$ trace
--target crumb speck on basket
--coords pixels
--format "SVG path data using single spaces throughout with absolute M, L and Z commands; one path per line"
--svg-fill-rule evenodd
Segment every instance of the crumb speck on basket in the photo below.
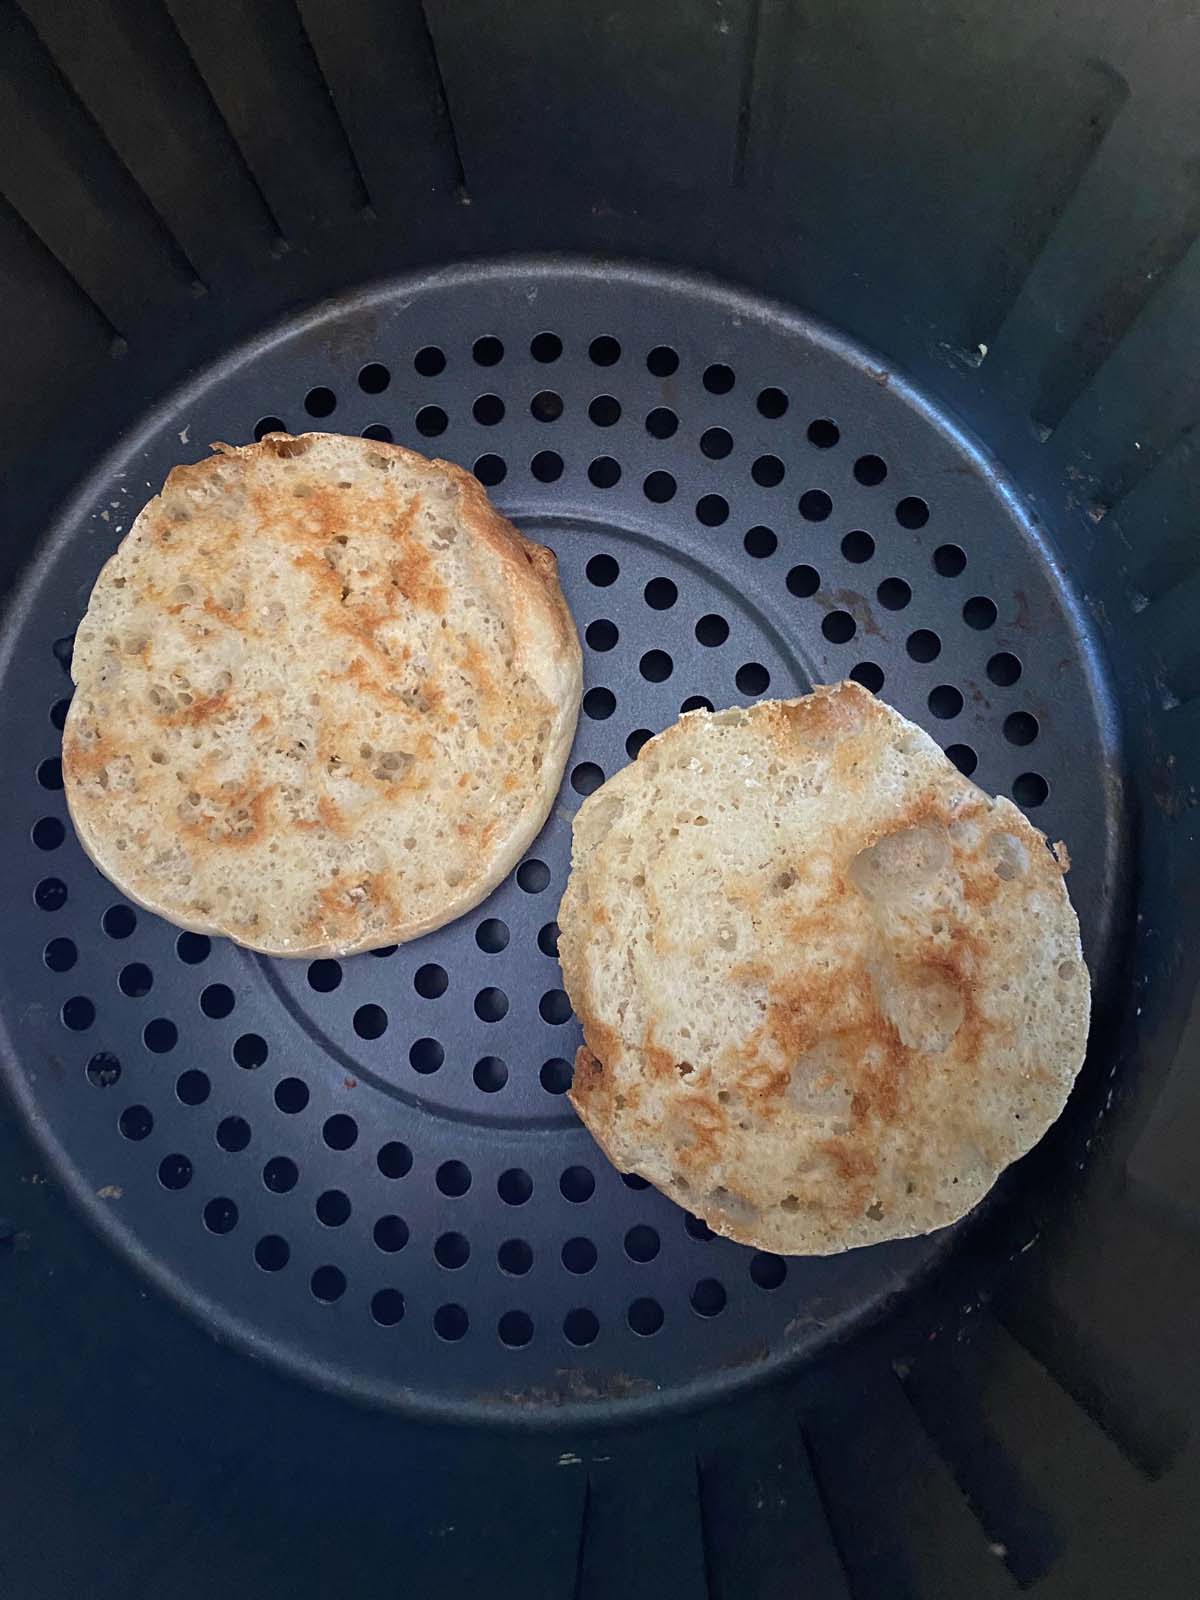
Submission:
M 178 437 L 181 444 L 187 444 L 189 441 L 190 425 L 186 425 L 183 429 L 179 431 Z
M 558 1467 L 577 1465 L 581 1464 L 581 1457 L 577 1454 L 570 1451 L 566 1451 L 561 1454 L 557 1462 Z
M 122 1198 L 123 1194 L 123 1188 L 115 1184 L 108 1184 L 99 1188 L 96 1192 L 98 1197 L 110 1200 L 114 1200 Z

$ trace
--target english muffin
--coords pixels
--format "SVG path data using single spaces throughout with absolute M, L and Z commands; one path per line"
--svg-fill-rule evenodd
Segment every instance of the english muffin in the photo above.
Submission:
M 583 1027 L 571 1101 L 616 1166 L 642 1175 L 721 1234 L 775 1253 L 822 1254 L 944 1227 L 974 1207 L 1004 1167 L 1033 1146 L 1061 1111 L 1084 1057 L 1090 995 L 1077 921 L 1063 881 L 1068 860 L 1007 799 L 991 798 L 959 773 L 928 735 L 851 681 L 797 699 L 684 716 L 585 801 L 575 820 L 572 871 L 559 915 L 564 982 Z
M 84 849 L 125 895 L 182 927 L 228 937 L 256 951 L 289 956 L 341 955 L 414 938 L 472 909 L 506 875 L 541 828 L 557 790 L 578 717 L 582 655 L 549 550 L 528 541 L 493 508 L 477 480 L 453 465 L 368 439 L 316 434 L 279 435 L 173 470 L 101 572 L 76 637 L 72 667 L 76 690 L 64 730 L 63 771 L 69 809 Z

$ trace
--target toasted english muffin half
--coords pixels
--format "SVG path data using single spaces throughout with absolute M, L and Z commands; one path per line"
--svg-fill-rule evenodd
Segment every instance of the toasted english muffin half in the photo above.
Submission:
M 472 909 L 506 875 L 541 828 L 553 802 L 575 730 L 581 689 L 581 652 L 549 550 L 528 541 L 493 508 L 478 481 L 456 466 L 370 439 L 281 433 L 173 471 L 100 573 L 76 636 L 72 666 L 76 689 L 64 730 L 63 773 L 70 813 L 87 854 L 126 896 L 184 928 L 225 936 L 260 952 L 292 956 L 342 955 L 414 938 Z
M 1076 917 L 1062 879 L 1068 860 L 1008 800 L 990 797 L 961 775 L 928 735 L 851 681 L 797 699 L 682 717 L 584 802 L 575 821 L 572 871 L 558 918 L 565 985 L 585 1031 L 570 1097 L 587 1126 L 619 1169 L 639 1173 L 725 1236 L 774 1253 L 821 1254 L 939 1228 L 963 1216 L 1059 1116 L 1084 1057 L 1091 999 Z

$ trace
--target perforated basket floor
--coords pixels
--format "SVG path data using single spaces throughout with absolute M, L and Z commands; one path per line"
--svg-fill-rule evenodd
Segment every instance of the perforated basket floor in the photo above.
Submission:
M 1032 525 L 997 470 L 878 361 L 802 318 L 683 277 L 528 261 L 445 271 L 324 308 L 239 351 L 168 402 L 95 475 L 51 534 L 5 632 L 0 734 L 8 776 L 0 886 L 8 911 L 3 995 L 4 1069 L 55 1166 L 116 1245 L 217 1330 L 327 1385 L 441 1415 L 680 1400 L 745 1382 L 861 1324 L 953 1248 L 963 1229 L 828 1259 L 779 1260 L 712 1238 L 703 1224 L 606 1163 L 563 1098 L 580 1034 L 560 985 L 554 925 L 577 804 L 683 708 L 744 703 L 850 675 L 923 724 L 986 789 L 1011 795 L 1075 857 L 1072 887 L 1094 976 L 1107 965 L 1119 851 L 1107 699 L 1082 624 Z M 282 425 L 387 437 L 472 466 L 506 514 L 554 549 L 585 647 L 586 696 L 575 746 L 550 823 L 515 874 L 468 918 L 411 945 L 345 961 L 283 964 L 176 930 L 127 906 L 84 858 L 67 823 L 58 757 L 72 635 L 100 566 L 172 465 Z

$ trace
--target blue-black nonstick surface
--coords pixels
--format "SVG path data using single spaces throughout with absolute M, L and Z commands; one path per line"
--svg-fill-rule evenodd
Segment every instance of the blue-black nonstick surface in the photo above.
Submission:
M 501 262 L 408 279 L 319 309 L 238 350 L 168 401 L 98 469 L 53 530 L 6 623 L 0 729 L 6 771 L 0 885 L 9 916 L 0 997 L 6 1074 L 55 1167 L 115 1244 L 216 1331 L 315 1380 L 374 1401 L 461 1416 L 684 1400 L 745 1382 L 862 1324 L 932 1272 L 971 1226 L 824 1259 L 775 1259 L 721 1240 L 653 1190 L 612 1170 L 564 1098 L 580 1033 L 561 990 L 553 922 L 568 870 L 571 817 L 586 794 L 688 706 L 745 703 L 853 675 L 928 730 L 987 790 L 1012 796 L 1074 859 L 1070 883 L 1094 976 L 1107 966 L 1120 848 L 1115 749 L 1106 693 L 1082 618 L 1034 525 L 1000 471 L 878 359 L 797 315 L 683 276 L 549 262 Z M 275 962 L 187 934 L 128 906 L 82 855 L 67 820 L 58 761 L 71 638 L 100 567 L 171 467 L 278 426 L 386 437 L 475 469 L 504 513 L 553 549 L 585 649 L 585 709 L 553 814 L 520 868 L 471 915 L 410 945 L 338 962 Z

